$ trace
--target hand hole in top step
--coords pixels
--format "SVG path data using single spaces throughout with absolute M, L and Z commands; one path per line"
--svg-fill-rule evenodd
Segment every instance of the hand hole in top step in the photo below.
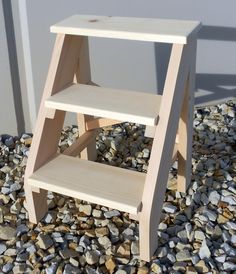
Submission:
M 89 20 L 89 22 L 94 23 L 94 22 L 98 22 L 100 20 L 96 19 L 93 19 Z

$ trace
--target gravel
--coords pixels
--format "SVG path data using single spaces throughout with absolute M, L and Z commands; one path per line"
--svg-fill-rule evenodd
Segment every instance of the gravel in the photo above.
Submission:
M 139 243 L 138 222 L 130 220 L 128 214 L 109 208 L 49 192 L 48 197 L 49 211 L 41 221 L 36 225 L 29 222 L 24 200 L 23 178 L 32 139 L 32 134 L 24 134 L 18 138 L 5 134 L 0 136 L 0 273 L 44 273 L 48 274 L 93 273 L 111 274 L 116 273 L 136 273 L 140 274 L 155 273 L 187 273 L 191 274 L 200 273 L 236 273 L 236 138 L 236 101 L 230 101 L 224 104 L 208 107 L 195 109 L 194 116 L 192 167 L 192 181 L 186 194 L 175 191 L 176 184 L 177 162 L 171 168 L 168 187 L 166 192 L 161 220 L 158 231 L 158 248 L 150 263 L 139 260 Z M 129 123 L 122 123 L 100 130 L 97 141 L 98 162 L 146 173 L 153 139 L 144 137 L 145 128 L 141 125 Z M 61 151 L 71 145 L 78 136 L 78 129 L 75 125 L 63 129 L 59 145 Z

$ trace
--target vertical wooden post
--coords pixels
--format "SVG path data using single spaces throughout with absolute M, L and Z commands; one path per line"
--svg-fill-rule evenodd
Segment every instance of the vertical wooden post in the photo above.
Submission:
M 44 216 L 47 211 L 47 202 L 46 191 L 41 189 L 33 189 L 29 186 L 28 181 L 29 176 L 49 160 L 56 154 L 58 148 L 58 144 L 65 117 L 65 111 L 56 110 L 48 119 L 48 112 L 44 105 L 45 99 L 61 90 L 72 83 L 79 57 L 80 47 L 82 39 L 81 36 L 75 36 L 60 34 L 58 34 L 56 39 L 49 70 L 41 103 L 33 139 L 31 147 L 25 174 L 24 187 L 25 188 L 26 202 L 30 221 L 36 223 Z
M 140 258 L 149 262 L 157 247 L 157 231 L 162 209 L 163 201 L 165 194 L 170 166 L 171 168 L 172 157 L 181 109 L 184 93 L 184 87 L 189 69 L 189 58 L 188 45 L 173 44 L 171 55 L 166 78 L 165 84 L 159 116 L 159 121 L 156 128 L 149 164 L 148 170 L 146 178 L 142 200 L 142 210 L 139 215 L 140 247 Z
M 81 49 L 81 53 L 80 54 L 78 67 L 76 73 L 76 81 L 79 83 L 83 84 L 87 84 L 92 81 L 91 80 L 91 70 L 90 66 L 89 49 L 88 37 L 84 37 Z M 96 144 L 96 132 L 94 129 L 94 140 L 80 153 L 80 157 L 83 159 L 91 160 L 95 161 L 97 157 Z M 86 122 L 90 120 L 94 119 L 94 117 L 89 115 L 79 114 L 77 114 L 77 119 L 79 131 L 79 136 L 81 136 L 87 131 L 86 126 Z
M 178 163 L 177 184 L 177 191 L 182 192 L 186 192 L 191 181 L 192 159 L 192 149 L 193 127 L 193 121 L 194 101 L 195 79 L 196 54 L 196 37 L 189 44 L 191 54 L 190 55 L 190 66 L 189 75 L 185 87 L 185 93 L 179 123 L 179 127 L 178 131 L 179 135 L 178 152 Z

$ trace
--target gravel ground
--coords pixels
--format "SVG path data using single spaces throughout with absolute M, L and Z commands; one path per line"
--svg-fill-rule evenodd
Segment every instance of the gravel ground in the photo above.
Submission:
M 224 104 L 195 110 L 193 156 L 192 162 L 193 168 L 192 182 L 187 193 L 183 194 L 173 190 L 177 165 L 175 163 L 170 173 L 170 185 L 166 192 L 162 220 L 158 229 L 159 246 L 152 261 L 148 263 L 139 260 L 138 229 L 138 223 L 129 219 L 127 214 L 118 211 L 53 193 L 48 193 L 49 212 L 41 222 L 36 225 L 29 223 L 27 213 L 24 207 L 23 177 L 32 138 L 32 134 L 23 134 L 20 138 L 7 135 L 0 135 L 0 273 L 64 273 L 115 273 L 119 274 L 132 273 L 144 274 L 149 273 L 187 273 L 191 274 L 200 273 L 236 273 L 236 113 L 236 101 L 230 101 Z M 104 128 L 100 133 L 97 140 L 98 157 L 97 161 L 143 172 L 147 170 L 150 149 L 152 144 L 152 139 L 144 138 L 144 127 L 136 124 L 124 123 L 115 126 Z M 59 148 L 63 150 L 78 137 L 78 130 L 75 126 L 63 129 Z

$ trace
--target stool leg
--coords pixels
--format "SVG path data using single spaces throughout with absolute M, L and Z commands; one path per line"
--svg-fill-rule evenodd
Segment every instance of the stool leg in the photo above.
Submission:
M 167 73 L 163 95 L 159 115 L 160 118 L 157 125 L 153 142 L 144 188 L 142 200 L 142 208 L 139 214 L 140 234 L 140 258 L 149 262 L 157 247 L 157 231 L 161 216 L 162 208 L 166 190 L 169 172 L 172 162 L 172 158 L 175 142 L 178 126 L 178 122 L 181 112 L 181 108 L 184 96 L 184 89 L 188 73 L 189 73 L 189 49 L 187 45 L 183 46 L 183 45 L 174 44 L 172 50 Z
M 196 42 L 197 41 L 192 41 L 190 46 L 191 54 L 190 54 L 192 61 L 190 64 L 190 69 L 188 77 L 185 88 L 185 93 L 179 123 L 179 127 L 178 131 L 179 135 L 178 152 L 177 156 L 178 158 L 177 185 L 177 191 L 185 193 L 187 190 L 191 181 L 192 161 L 192 150 L 193 128 L 193 121 L 194 101 L 195 79 Z
M 80 154 L 81 159 L 84 159 L 94 161 L 97 159 L 96 142 L 96 135 L 94 135 L 94 140 L 89 143 L 88 145 Z M 77 114 L 78 125 L 79 131 L 79 136 L 83 135 L 86 131 L 86 122 L 90 120 L 90 119 L 94 119 L 94 117 L 89 115 L 79 114 Z
M 28 182 L 28 178 L 38 169 L 53 157 L 57 153 L 58 145 L 65 116 L 65 112 L 60 110 L 48 111 L 45 107 L 44 103 L 47 98 L 63 89 L 66 86 L 73 83 L 73 78 L 75 73 L 75 69 L 78 63 L 80 48 L 83 37 L 70 35 L 58 34 L 56 39 L 48 74 L 48 75 L 40 107 L 29 156 L 25 173 L 24 185 L 26 198 L 26 206 L 28 209 L 30 221 L 36 223 L 42 218 L 47 211 L 47 191 L 37 188 L 32 188 Z
M 75 77 L 77 83 L 86 84 L 90 84 L 91 82 L 91 72 L 89 54 L 89 48 L 88 37 L 84 37 L 81 47 L 80 57 L 79 58 L 79 62 Z M 94 140 L 80 153 L 80 157 L 83 159 L 95 161 L 97 159 L 96 142 L 96 138 L 94 138 Z M 79 132 L 79 136 L 83 135 L 87 130 L 86 127 L 86 122 L 93 119 L 94 117 L 89 115 L 79 114 L 77 114 L 77 120 Z

